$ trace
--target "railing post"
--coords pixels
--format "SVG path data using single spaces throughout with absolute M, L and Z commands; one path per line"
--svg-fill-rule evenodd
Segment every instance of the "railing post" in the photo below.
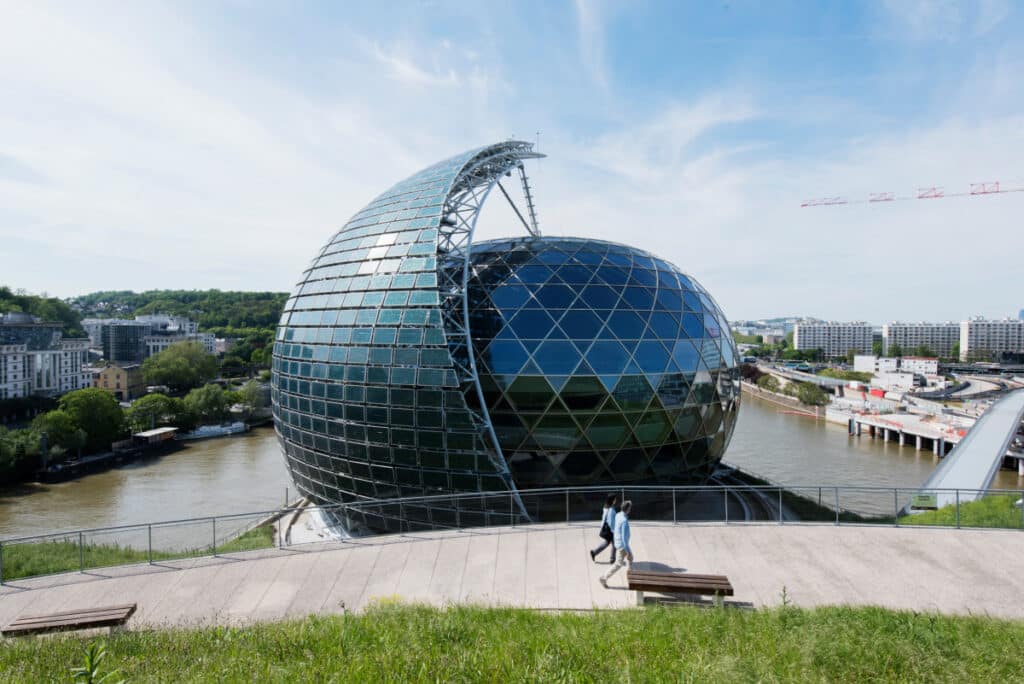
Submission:
M 961 525 L 960 516 L 960 493 L 958 488 L 956 491 L 956 528 L 960 529 Z
M 729 519 L 728 496 L 729 492 L 728 488 L 723 488 L 723 500 L 724 520 L 725 524 L 729 524 Z
M 3 562 L 3 545 L 0 541 L 0 586 L 4 585 Z
M 1021 508 L 1022 512 L 1022 528 L 1020 529 L 1024 530 L 1024 491 L 1023 489 L 1020 493 L 1022 504 Z M 2 558 L 2 555 L 0 555 L 0 558 Z M 0 579 L 1 582 L 3 580 L 1 579 Z
M 515 526 L 516 518 L 514 511 L 514 495 L 510 489 L 509 498 L 509 508 L 512 528 Z
M 151 566 L 153 562 L 152 535 L 152 523 L 147 526 L 147 554 L 148 562 Z
M 677 508 L 676 495 L 677 491 L 674 486 L 672 489 L 672 500 L 673 520 L 673 524 L 677 524 Z
M 565 491 L 565 503 L 566 519 L 566 523 L 569 523 L 570 517 L 570 511 L 569 492 L 567 488 Z
M 80 562 L 80 572 L 84 572 L 84 552 L 83 533 L 80 531 L 78 534 L 78 539 Z
M 835 525 L 840 525 L 839 502 L 839 488 L 835 486 L 834 490 L 835 506 Z
M 216 540 L 217 542 L 216 533 L 216 517 L 211 517 L 212 527 L 212 546 L 211 548 L 212 554 L 215 558 L 217 555 L 217 551 Z
M 783 508 L 782 489 L 780 486 L 778 489 L 778 496 L 779 518 L 779 524 L 783 524 Z

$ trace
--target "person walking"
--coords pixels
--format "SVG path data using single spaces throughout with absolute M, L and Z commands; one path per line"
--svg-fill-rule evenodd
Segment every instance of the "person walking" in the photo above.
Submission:
M 628 499 L 621 504 L 621 509 L 615 518 L 614 535 L 614 547 L 617 552 L 617 561 L 606 573 L 598 579 L 604 588 L 608 588 L 607 580 L 627 564 L 632 564 L 633 556 L 630 545 L 630 529 L 628 517 L 631 511 L 632 503 Z
M 603 542 L 600 546 L 590 551 L 591 560 L 596 562 L 596 556 L 607 547 L 613 544 L 616 513 L 617 494 L 609 494 L 606 499 L 602 514 L 602 522 L 599 535 Z M 613 545 L 611 552 L 611 556 L 609 563 L 614 563 L 615 557 L 615 549 Z

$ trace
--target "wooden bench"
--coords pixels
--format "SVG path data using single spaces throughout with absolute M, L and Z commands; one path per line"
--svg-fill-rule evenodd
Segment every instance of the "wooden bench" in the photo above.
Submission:
M 637 592 L 637 605 L 644 605 L 644 591 L 672 594 L 711 595 L 716 606 L 722 606 L 723 596 L 734 596 L 733 586 L 725 575 L 705 575 L 631 569 L 627 571 L 628 588 Z
M 20 616 L 0 631 L 6 637 L 31 635 L 52 632 L 105 627 L 109 627 L 111 635 L 121 630 L 137 609 L 137 604 L 128 604 L 62 612 L 45 615 L 34 615 Z

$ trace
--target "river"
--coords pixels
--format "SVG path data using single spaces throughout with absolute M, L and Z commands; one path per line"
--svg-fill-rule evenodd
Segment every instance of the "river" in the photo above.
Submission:
M 0 538 L 29 535 L 84 528 L 105 527 L 224 514 L 272 510 L 281 505 L 290 482 L 273 428 L 262 426 L 243 435 L 189 442 L 180 450 L 156 459 L 142 461 L 63 483 L 29 486 L 13 491 L 0 491 Z
M 267 510 L 282 504 L 290 483 L 273 429 L 260 427 L 245 435 L 195 442 L 167 456 L 95 474 L 66 483 L 28 486 L 19 490 L 0 492 L 0 539 L 58 531 Z M 725 461 L 746 471 L 786 485 L 807 485 L 815 487 L 802 493 L 817 496 L 817 485 L 856 485 L 911 488 L 921 485 L 937 463 L 930 452 L 873 440 L 865 434 L 858 439 L 849 437 L 844 427 L 784 413 L 775 406 L 746 395 Z M 892 495 L 843 492 L 841 506 L 864 512 L 884 512 L 892 509 Z M 997 488 L 1024 488 L 1015 471 L 1001 470 L 993 486 Z M 823 496 L 828 504 L 834 493 L 826 491 Z

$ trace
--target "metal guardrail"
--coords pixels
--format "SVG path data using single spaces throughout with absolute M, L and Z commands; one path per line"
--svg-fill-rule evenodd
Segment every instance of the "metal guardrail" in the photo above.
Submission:
M 1024 499 L 1024 490 L 954 490 L 866 486 L 721 484 L 692 486 L 660 486 L 572 487 L 366 500 L 342 504 L 285 507 L 261 511 L 59 532 L 0 540 L 0 583 L 17 578 L 119 565 L 219 555 L 240 551 L 228 544 L 255 527 L 272 523 L 298 511 L 319 512 L 357 532 L 371 526 L 393 532 L 467 529 L 504 526 L 525 526 L 553 522 L 597 524 L 604 499 L 610 492 L 633 501 L 632 520 L 673 523 L 878 525 L 951 528 L 974 527 L 1024 529 L 1024 507 L 1017 509 L 1018 500 Z M 946 494 L 951 494 L 955 503 L 921 517 L 911 512 L 911 502 L 924 507 Z M 261 548 L 297 546 L 279 523 L 269 543 L 252 547 Z M 29 572 L 33 566 L 48 567 L 49 571 Z M 960 501 L 973 495 L 976 501 Z M 33 555 L 44 557 L 34 562 Z

